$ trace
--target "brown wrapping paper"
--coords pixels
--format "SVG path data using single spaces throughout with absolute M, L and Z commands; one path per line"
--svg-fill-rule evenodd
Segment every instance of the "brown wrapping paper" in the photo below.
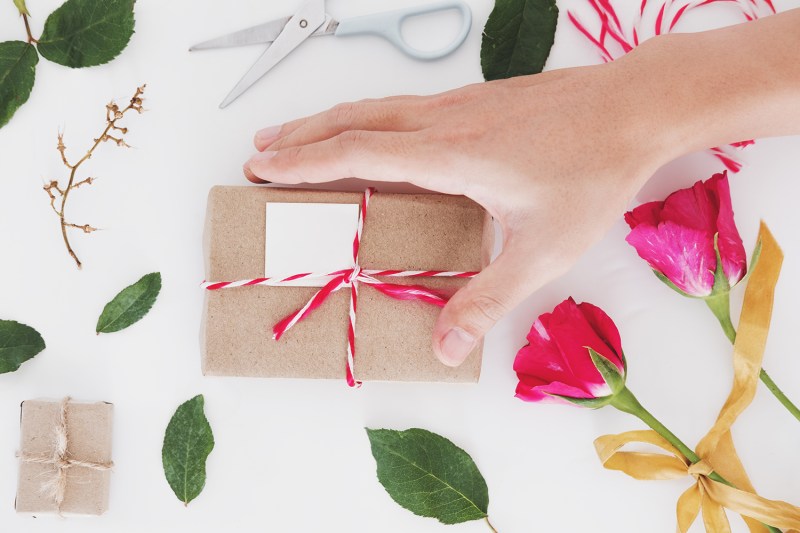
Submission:
M 256 287 L 206 291 L 202 330 L 202 366 L 204 375 L 345 379 L 349 296 L 344 289 L 334 294 L 317 310 L 277 341 L 272 339 L 272 325 L 306 303 L 317 289 L 308 287 Z M 363 231 L 359 263 L 366 269 L 477 271 L 488 265 L 493 245 L 493 228 L 490 216 L 479 206 L 465 197 L 430 194 L 383 194 L 379 192 L 372 197 Z M 432 329 L 440 308 L 425 303 L 393 300 L 362 284 L 360 288 L 356 324 L 355 378 L 359 380 L 476 382 L 480 375 L 482 344 L 457 368 L 446 367 L 435 358 L 431 346 Z M 361 193 L 354 193 L 256 187 L 214 187 L 209 194 L 205 233 L 206 280 L 227 282 L 264 276 L 265 250 L 265 206 L 267 202 L 323 203 L 360 203 Z M 413 282 L 451 295 L 469 280 L 418 278 Z M 392 283 L 413 283 L 404 278 L 392 278 Z
M 113 405 L 104 402 L 90 403 L 71 402 L 67 405 L 66 424 L 68 430 L 67 451 L 71 459 L 100 463 L 109 463 L 111 458 Z M 67 481 L 65 495 L 60 511 L 64 514 L 101 515 L 108 509 L 110 480 L 111 471 L 101 471 L 78 466 L 67 469 Z M 21 434 L 20 455 L 51 456 L 55 445 L 54 438 L 62 401 L 29 400 L 21 404 Z M 54 465 L 25 462 L 21 460 L 15 510 L 21 513 L 59 513 L 58 508 L 53 498 L 42 491 L 43 484 L 55 471 Z

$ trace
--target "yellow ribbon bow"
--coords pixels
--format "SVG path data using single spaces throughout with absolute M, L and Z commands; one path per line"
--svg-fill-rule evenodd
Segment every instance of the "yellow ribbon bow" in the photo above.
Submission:
M 632 431 L 616 435 L 606 435 L 595 440 L 595 447 L 604 468 L 621 471 L 638 480 L 659 480 L 680 478 L 691 475 L 697 482 L 681 495 L 677 503 L 677 531 L 686 533 L 701 511 L 707 532 L 729 533 L 731 529 L 724 509 L 728 509 L 741 515 L 752 533 L 760 533 L 768 531 L 764 524 L 783 529 L 800 530 L 800 509 L 786 502 L 769 500 L 757 495 L 735 450 L 730 430 L 737 418 L 751 404 L 756 391 L 772 313 L 775 286 L 779 276 L 784 254 L 763 221 L 759 233 L 761 255 L 753 270 L 746 292 L 733 354 L 734 374 L 732 389 L 714 425 L 697 446 L 697 455 L 703 459 L 693 465 L 664 438 L 652 430 Z M 632 443 L 642 443 L 657 447 L 667 453 L 653 453 L 621 451 L 623 447 Z M 717 472 L 737 487 L 733 487 L 709 478 L 711 471 Z

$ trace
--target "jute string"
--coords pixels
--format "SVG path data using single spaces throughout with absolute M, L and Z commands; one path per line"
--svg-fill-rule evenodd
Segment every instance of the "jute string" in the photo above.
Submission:
M 69 442 L 69 434 L 66 415 L 70 397 L 66 397 L 61 401 L 58 418 L 54 430 L 54 448 L 51 454 L 36 455 L 19 452 L 17 455 L 23 463 L 50 465 L 54 468 L 49 472 L 40 489 L 42 493 L 52 498 L 60 514 L 65 497 L 67 484 L 68 471 L 73 468 L 86 468 L 98 471 L 106 471 L 113 468 L 113 462 L 98 462 L 86 461 L 70 457 L 68 450 Z

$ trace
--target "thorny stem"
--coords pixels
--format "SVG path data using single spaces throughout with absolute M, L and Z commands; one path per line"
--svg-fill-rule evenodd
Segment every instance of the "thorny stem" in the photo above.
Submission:
M 59 188 L 57 181 L 53 181 L 44 187 L 51 199 L 51 205 L 59 218 L 63 240 L 69 254 L 75 262 L 78 268 L 82 268 L 82 263 L 71 246 L 67 229 L 72 228 L 79 229 L 86 233 L 91 233 L 97 229 L 87 224 L 79 225 L 68 222 L 65 217 L 66 202 L 71 191 L 85 184 L 90 185 L 95 178 L 87 178 L 76 183 L 75 179 L 78 168 L 91 157 L 97 147 L 103 142 L 111 141 L 120 146 L 129 146 L 120 138 L 116 138 L 109 135 L 112 129 L 126 134 L 127 129 L 117 126 L 117 121 L 123 118 L 128 111 L 134 110 L 139 113 L 143 112 L 141 96 L 145 89 L 146 85 L 137 88 L 127 107 L 121 110 L 112 102 L 106 106 L 106 126 L 100 136 L 95 139 L 91 147 L 78 162 L 73 165 L 68 162 L 65 153 L 66 148 L 63 142 L 63 135 L 59 133 L 57 149 L 60 153 L 62 161 L 70 170 L 69 179 L 67 185 L 63 190 Z M 52 191 L 54 189 L 61 195 L 60 209 L 55 207 L 56 198 Z
M 28 42 L 29 44 L 33 44 L 38 42 L 38 40 L 33 37 L 29 23 L 28 16 L 27 14 L 23 13 L 22 12 L 22 16 L 27 34 L 28 38 Z
M 485 519 L 484 519 L 490 529 L 493 533 L 498 533 L 496 528 L 494 527 L 490 521 L 488 516 L 486 516 Z

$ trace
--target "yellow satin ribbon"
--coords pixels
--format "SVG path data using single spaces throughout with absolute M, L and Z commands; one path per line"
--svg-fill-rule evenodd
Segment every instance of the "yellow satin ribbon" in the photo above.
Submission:
M 752 273 L 746 291 L 733 355 L 734 377 L 732 389 L 713 427 L 697 446 L 696 452 L 703 460 L 693 465 L 664 438 L 652 430 L 632 431 L 616 435 L 606 435 L 595 440 L 595 447 L 604 468 L 621 471 L 636 479 L 645 480 L 675 479 L 691 475 L 697 482 L 682 494 L 677 503 L 677 532 L 686 533 L 701 511 L 706 531 L 716 533 L 727 533 L 731 531 L 724 509 L 728 509 L 741 515 L 752 533 L 767 532 L 764 524 L 783 529 L 800 530 L 800 509 L 786 502 L 769 500 L 757 495 L 735 450 L 730 430 L 737 418 L 754 399 L 771 319 L 775 288 L 783 260 L 783 253 L 766 225 L 762 221 L 759 236 L 762 248 L 760 258 Z M 620 451 L 623 447 L 632 443 L 645 443 L 659 448 L 667 453 L 651 453 Z M 713 470 L 739 488 L 734 488 L 707 477 Z

